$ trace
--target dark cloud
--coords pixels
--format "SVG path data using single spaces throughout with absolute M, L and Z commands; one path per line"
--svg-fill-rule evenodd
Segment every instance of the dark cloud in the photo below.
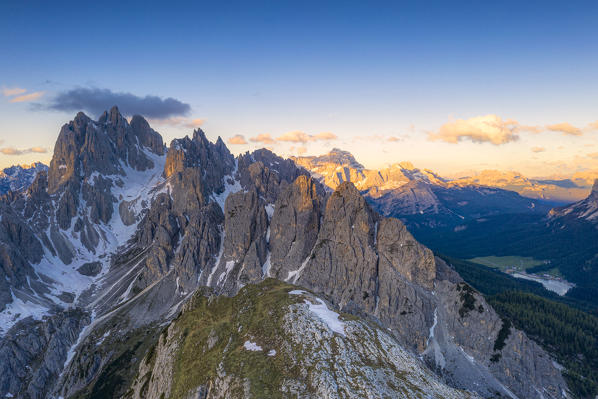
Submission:
M 130 93 L 115 93 L 108 89 L 90 88 L 75 88 L 58 94 L 46 105 L 38 104 L 36 108 L 70 112 L 85 111 L 94 116 L 98 116 L 116 104 L 119 108 L 120 112 L 125 115 L 129 115 L 139 114 L 149 118 L 156 118 L 163 119 L 178 116 L 182 116 L 188 114 L 191 109 L 190 105 L 173 98 L 161 98 L 157 96 L 150 96 L 140 97 Z

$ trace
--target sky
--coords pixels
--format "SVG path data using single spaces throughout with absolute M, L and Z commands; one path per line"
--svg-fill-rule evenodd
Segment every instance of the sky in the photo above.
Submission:
M 143 114 L 166 141 L 192 134 L 194 128 L 201 127 L 213 141 L 220 135 L 235 154 L 266 146 L 282 156 L 322 154 L 335 147 L 351 151 L 366 168 L 379 168 L 403 160 L 448 176 L 484 169 L 516 170 L 529 176 L 563 176 L 579 171 L 598 169 L 598 1 L 501 1 L 287 2 L 154 2 L 58 2 L 9 0 L 0 3 L 0 167 L 37 161 L 49 162 L 60 128 L 82 110 L 95 120 L 103 110 L 117 104 L 125 115 Z

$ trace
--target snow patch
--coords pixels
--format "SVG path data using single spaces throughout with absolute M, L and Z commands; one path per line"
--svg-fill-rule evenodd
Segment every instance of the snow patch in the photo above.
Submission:
M 271 261 L 271 253 L 268 249 L 267 256 L 265 262 L 262 267 L 262 274 L 263 278 L 270 277 Z
M 329 309 L 323 300 L 319 298 L 315 297 L 315 299 L 318 302 L 315 304 L 310 301 L 306 302 L 310 311 L 326 324 L 330 330 L 339 334 L 346 336 L 344 328 L 346 324 L 339 319 L 339 314 Z M 294 290 L 289 292 L 290 295 L 301 295 L 307 292 L 300 290 Z
M 237 192 L 243 189 L 239 181 L 236 179 L 234 177 L 237 172 L 238 168 L 238 158 L 235 161 L 235 169 L 231 175 L 224 176 L 224 191 L 219 194 L 212 194 L 212 198 L 218 203 L 224 213 L 226 199 L 229 195 Z
M 244 342 L 244 348 L 249 351 L 261 351 L 263 350 L 261 346 L 248 340 Z
M 12 302 L 6 305 L 5 310 L 0 313 L 0 333 L 4 334 L 17 322 L 28 317 L 32 317 L 35 320 L 41 320 L 44 316 L 48 315 L 48 307 L 32 301 L 24 301 L 14 295 L 14 294 L 11 288 Z
M 270 204 L 272 203 L 265 205 L 265 209 L 268 216 L 268 218 L 270 221 L 272 217 L 274 212 L 274 204 Z
M 267 356 L 271 357 L 275 356 L 277 352 L 275 351 L 277 350 L 273 349 L 269 351 L 267 355 Z
M 226 278 L 230 272 L 233 268 L 235 264 L 235 262 L 233 261 L 227 261 L 225 267 L 225 271 L 223 271 L 219 277 L 216 285 L 220 285 L 221 283 L 225 281 Z
M 302 264 L 297 270 L 289 272 L 285 281 L 288 282 L 292 280 L 293 278 L 292 282 L 294 285 L 300 276 L 300 275 L 307 265 L 311 255 L 309 255 Z
M 219 252 L 216 258 L 215 263 L 211 272 L 207 279 L 206 286 L 210 286 L 213 276 L 215 273 L 217 269 L 224 251 L 224 244 L 225 234 L 224 229 L 220 228 L 221 233 L 221 237 L 220 246 Z

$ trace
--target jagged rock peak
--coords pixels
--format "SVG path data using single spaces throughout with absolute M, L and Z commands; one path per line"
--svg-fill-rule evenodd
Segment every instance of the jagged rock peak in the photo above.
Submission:
M 96 123 L 80 111 L 73 120 L 63 126 L 56 142 L 48 176 L 48 183 L 50 192 L 54 192 L 68 181 L 81 177 L 90 176 L 94 171 L 106 175 L 123 174 L 123 166 L 128 166 L 134 169 L 142 171 L 153 167 L 150 153 L 162 156 L 164 151 L 162 139 L 159 133 L 155 132 L 143 118 L 139 116 L 134 117 L 135 122 L 132 127 L 120 113 L 117 107 L 113 107 L 109 112 L 105 112 Z
M 215 144 L 208 140 L 205 133 L 202 129 L 196 129 L 193 133 L 193 138 L 191 139 L 187 136 L 181 139 L 174 139 L 171 143 L 168 153 L 164 173 L 167 178 L 176 172 L 181 172 L 184 168 L 199 167 L 206 169 L 210 167 L 224 168 L 228 174 L 231 171 L 234 158 L 220 137 Z
M 98 120 L 98 123 L 104 124 L 106 123 L 110 123 L 114 125 L 122 125 L 127 123 L 126 119 L 122 115 L 119 110 L 117 106 L 113 106 L 110 110 L 103 113 Z
M 598 179 L 595 179 L 592 187 L 591 194 L 591 195 L 598 196 Z

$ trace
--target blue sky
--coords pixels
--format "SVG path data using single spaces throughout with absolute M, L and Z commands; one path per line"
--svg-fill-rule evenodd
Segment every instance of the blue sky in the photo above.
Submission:
M 56 103 L 77 89 L 129 93 L 142 98 L 148 95 L 174 99 L 189 106 L 189 111 L 167 118 L 150 118 L 153 126 L 168 140 L 191 133 L 195 119 L 212 139 L 220 135 L 227 141 L 238 134 L 249 144 L 230 144 L 235 153 L 266 145 L 281 154 L 318 154 L 337 146 L 351 151 L 369 168 L 405 160 L 449 174 L 461 170 L 485 168 L 518 169 L 533 176 L 598 168 L 598 148 L 592 148 L 598 132 L 590 125 L 598 120 L 598 2 L 262 2 L 171 2 L 158 6 L 129 2 L 108 3 L 5 1 L 0 6 L 0 87 L 5 95 L 0 98 L 0 147 L 15 155 L 0 154 L 0 166 L 49 159 L 59 128 L 76 114 Z M 580 134 L 551 129 L 546 126 L 563 127 L 563 122 L 579 129 Z M 261 134 L 270 134 L 273 144 L 248 140 Z M 337 139 L 318 140 L 320 133 L 332 133 Z M 303 132 L 306 136 L 284 136 L 291 132 Z M 275 139 L 281 137 L 296 137 L 295 142 Z M 501 119 L 476 119 L 490 114 Z

